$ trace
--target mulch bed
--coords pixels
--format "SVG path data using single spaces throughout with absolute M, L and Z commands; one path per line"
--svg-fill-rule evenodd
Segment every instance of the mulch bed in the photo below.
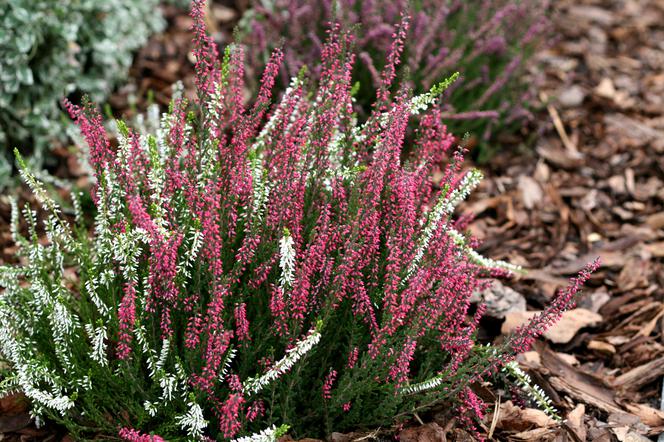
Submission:
M 567 421 L 567 425 L 538 425 L 538 418 L 532 418 L 531 428 L 524 428 L 524 413 L 505 403 L 501 406 L 494 435 L 500 440 L 646 440 L 664 432 L 664 411 L 660 411 L 664 368 L 664 92 L 664 1 L 583 0 L 557 2 L 554 22 L 559 42 L 550 50 L 537 54 L 546 78 L 540 97 L 556 97 L 538 117 L 538 136 L 534 151 L 513 149 L 497 156 L 486 171 L 488 176 L 464 208 L 477 215 L 471 229 L 483 241 L 482 252 L 496 258 L 506 259 L 532 270 L 527 275 L 504 283 L 526 298 L 531 309 L 540 308 L 565 281 L 598 255 L 603 264 L 587 286 L 571 321 L 559 326 L 531 352 L 520 359 L 521 365 L 548 394 Z M 508 314 L 502 330 L 509 329 L 524 316 L 516 310 Z
M 664 368 L 664 0 L 561 0 L 554 5 L 554 24 L 557 41 L 551 49 L 537 54 L 538 72 L 546 75 L 539 94 L 544 104 L 528 134 L 503 140 L 509 146 L 482 168 L 487 177 L 461 211 L 476 214 L 470 229 L 482 242 L 481 253 L 522 265 L 529 273 L 498 283 L 482 295 L 490 310 L 480 337 L 485 341 L 500 340 L 503 333 L 523 321 L 529 311 L 541 309 L 568 280 L 588 262 L 600 255 L 603 264 L 587 285 L 577 307 L 530 352 L 519 357 L 520 365 L 548 395 L 565 421 L 560 425 L 536 409 L 516 407 L 506 393 L 491 385 L 479 386 L 485 399 L 496 404 L 498 412 L 487 415 L 484 432 L 495 440 L 608 441 L 655 440 L 664 430 L 664 413 L 661 401 Z M 186 91 L 193 90 L 189 19 L 183 12 L 171 7 L 165 9 L 170 25 L 164 34 L 154 36 L 136 58 L 129 83 L 109 100 L 115 114 L 127 117 L 146 108 L 145 95 L 151 89 L 156 103 L 168 104 L 173 82 L 182 79 Z M 64 440 L 62 435 L 29 426 L 21 401 L 0 400 L 0 440 Z M 422 424 L 415 422 L 399 434 L 402 441 L 473 440 L 469 435 L 435 412 Z M 242 7 L 214 2 L 210 16 L 219 42 L 228 42 Z M 10 261 L 12 250 L 8 241 L 6 201 L 0 200 L 0 261 Z M 334 442 L 373 438 L 371 434 L 334 435 Z M 535 133 L 536 143 L 528 148 L 522 145 Z

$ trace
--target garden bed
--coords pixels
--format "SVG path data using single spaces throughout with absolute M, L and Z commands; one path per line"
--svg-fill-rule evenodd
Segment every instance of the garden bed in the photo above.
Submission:
M 566 421 L 562 426 L 542 413 L 503 401 L 502 392 L 489 385 L 477 386 L 477 393 L 488 403 L 497 405 L 499 412 L 486 417 L 484 432 L 498 440 L 638 440 L 664 433 L 664 411 L 660 410 L 664 372 L 664 85 L 664 3 L 655 1 L 608 1 L 556 2 L 553 18 L 557 40 L 552 48 L 536 55 L 546 80 L 538 92 L 545 106 L 525 133 L 500 140 L 507 146 L 486 165 L 481 166 L 487 177 L 461 211 L 476 214 L 470 230 L 483 242 L 480 251 L 496 259 L 504 259 L 527 268 L 529 273 L 501 283 L 514 290 L 508 303 L 501 294 L 508 290 L 497 285 L 484 296 L 490 307 L 479 337 L 487 342 L 501 339 L 501 333 L 523 320 L 524 298 L 529 310 L 542 309 L 558 288 L 596 256 L 602 256 L 602 267 L 593 276 L 567 325 L 560 324 L 532 350 L 519 358 L 520 365 L 549 396 Z M 168 7 L 169 28 L 151 39 L 135 60 L 130 83 L 109 100 L 115 114 L 128 116 L 146 107 L 142 97 L 134 104 L 129 96 L 145 97 L 152 89 L 156 103 L 168 104 L 172 82 L 182 78 L 187 91 L 194 87 L 188 15 Z M 405 429 L 383 429 L 370 433 L 331 436 L 335 442 L 399 434 L 402 441 L 467 440 L 472 439 L 442 412 L 415 417 Z M 20 401 L 0 400 L 0 432 L 6 440 L 66 440 L 66 435 L 33 428 Z M 210 20 L 218 41 L 226 41 L 242 11 L 232 5 L 214 4 Z M 2 260 L 10 259 L 7 206 L 0 202 Z M 72 174 L 62 169 L 59 174 L 71 179 Z M 63 151 L 63 165 L 71 161 Z

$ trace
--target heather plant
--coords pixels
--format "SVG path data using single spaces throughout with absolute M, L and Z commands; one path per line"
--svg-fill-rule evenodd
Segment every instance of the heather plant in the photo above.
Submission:
M 12 159 L 11 149 L 18 147 L 23 151 L 33 151 L 32 164 L 39 166 L 44 155 L 44 148 L 55 138 L 62 138 L 64 117 L 58 104 L 63 97 L 76 91 L 84 92 L 101 101 L 124 76 L 132 61 L 133 52 L 144 44 L 149 36 L 163 26 L 162 17 L 155 12 L 159 0 L 0 0 L 0 57 L 3 63 L 0 75 L 0 186 L 5 184 L 11 170 L 8 160 Z
M 296 75 L 278 102 L 271 106 L 271 92 L 283 55 L 275 51 L 263 75 L 258 95 L 249 107 L 243 101 L 243 51 L 238 45 L 227 48 L 219 65 L 216 46 L 205 32 L 202 0 L 193 3 L 197 98 L 192 104 L 177 95 L 155 133 L 140 133 L 119 120 L 117 145 L 109 141 L 100 117 L 91 104 L 67 106 L 89 144 L 89 162 L 95 178 L 93 193 L 96 210 L 92 226 L 87 226 L 77 196 L 73 194 L 74 223 L 65 222 L 59 207 L 25 166 L 21 173 L 49 214 L 43 223 L 47 241 L 38 239 L 36 214 L 27 206 L 23 211 L 28 234 L 22 234 L 18 207 L 14 204 L 12 233 L 20 247 L 21 266 L 0 266 L 0 352 L 9 364 L 2 391 L 22 391 L 32 400 L 32 414 L 62 422 L 78 439 L 109 436 L 131 441 L 166 440 L 272 440 L 289 429 L 296 436 L 384 425 L 439 403 L 447 404 L 470 430 L 485 408 L 471 388 L 524 350 L 574 302 L 574 295 L 593 268 L 588 268 L 539 315 L 499 346 L 476 345 L 474 335 L 484 307 L 471 314 L 470 295 L 492 277 L 517 268 L 479 255 L 463 228 L 468 217 L 455 219 L 452 212 L 482 178 L 477 170 L 462 170 L 462 155 L 444 126 L 436 102 L 454 78 L 443 81 L 417 97 L 395 83 L 395 71 L 403 44 L 402 35 L 393 42 L 372 115 L 361 124 L 353 113 L 351 36 L 333 26 L 322 51 L 319 82 Z M 409 118 L 420 115 L 409 156 L 402 158 Z M 437 185 L 430 177 L 441 167 L 443 179 Z
M 339 22 L 355 31 L 359 60 L 355 67 L 355 74 L 360 86 L 358 101 L 367 110 L 373 102 L 376 88 L 381 84 L 381 72 L 394 35 L 400 32 L 409 37 L 405 41 L 403 69 L 416 93 L 426 93 L 438 80 L 458 71 L 461 79 L 445 91 L 440 109 L 452 132 L 458 134 L 470 133 L 486 144 L 496 128 L 516 127 L 530 116 L 529 108 L 530 90 L 523 80 L 524 66 L 538 44 L 543 42 L 547 23 L 546 14 L 547 2 L 511 0 L 424 0 L 420 1 L 398 0 L 381 1 L 369 0 L 327 0 L 313 4 L 306 0 L 254 0 L 240 23 L 240 40 L 247 43 L 250 66 L 264 66 L 273 47 L 283 39 L 285 43 L 283 79 L 291 77 L 304 65 L 309 66 L 320 56 L 324 34 L 329 22 Z

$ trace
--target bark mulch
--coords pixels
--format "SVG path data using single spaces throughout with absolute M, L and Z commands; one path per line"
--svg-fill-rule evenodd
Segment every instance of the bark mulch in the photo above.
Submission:
M 497 414 L 488 418 L 487 429 L 495 417 L 494 437 L 501 440 L 635 441 L 653 439 L 664 432 L 662 385 L 664 372 L 664 1 L 566 0 L 556 3 L 554 23 L 558 44 L 537 56 L 547 77 L 539 95 L 547 105 L 537 120 L 538 137 L 533 151 L 514 149 L 496 157 L 486 172 L 488 176 L 465 208 L 477 216 L 471 230 L 483 241 L 482 252 L 492 257 L 506 259 L 530 269 L 526 275 L 505 283 L 526 299 L 528 311 L 540 308 L 571 275 L 599 255 L 603 264 L 584 291 L 576 310 L 570 313 L 531 352 L 519 358 L 521 366 L 549 395 L 567 423 L 558 425 L 529 410 L 520 410 L 503 400 Z M 504 316 L 503 333 L 527 318 L 519 301 L 508 303 L 504 296 L 493 316 Z M 484 299 L 492 302 L 491 292 Z

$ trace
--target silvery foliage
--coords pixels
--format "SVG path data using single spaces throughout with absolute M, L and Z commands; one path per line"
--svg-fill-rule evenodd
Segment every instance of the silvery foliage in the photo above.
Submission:
M 134 52 L 145 44 L 149 36 L 163 27 L 163 20 L 158 11 L 159 0 L 0 0 L 0 98 L 0 186 L 6 185 L 11 172 L 12 149 L 17 147 L 22 151 L 32 151 L 32 170 L 41 165 L 48 141 L 64 135 L 63 124 L 68 120 L 59 107 L 60 100 L 75 91 L 86 93 L 94 100 L 100 102 L 121 82 L 126 79 L 126 73 L 132 62 Z

